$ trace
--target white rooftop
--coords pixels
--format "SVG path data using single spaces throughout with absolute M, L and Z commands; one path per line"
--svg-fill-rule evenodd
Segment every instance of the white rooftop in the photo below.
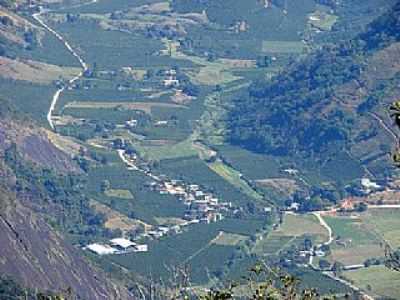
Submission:
M 381 186 L 377 184 L 378 183 L 372 181 L 368 178 L 362 178 L 361 180 L 361 184 L 366 188 L 375 188 L 377 189 L 381 187 Z
M 95 243 L 93 244 L 87 245 L 86 248 L 98 254 L 99 255 L 103 255 L 112 254 L 117 252 L 117 249 L 111 247 L 107 245 L 104 245 Z
M 123 248 L 127 248 L 136 245 L 137 244 L 127 239 L 123 238 L 116 238 L 109 241 L 114 245 L 119 246 Z

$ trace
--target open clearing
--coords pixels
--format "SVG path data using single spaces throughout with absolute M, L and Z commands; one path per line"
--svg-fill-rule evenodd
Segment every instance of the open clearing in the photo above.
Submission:
M 344 276 L 354 282 L 358 286 L 367 292 L 372 293 L 377 297 L 389 297 L 395 299 L 399 299 L 400 291 L 400 273 L 390 270 L 384 266 L 372 266 L 372 267 L 351 271 L 345 271 Z
M 389 209 L 369 209 L 367 213 L 362 216 L 363 221 L 368 225 L 373 227 L 376 232 L 381 235 L 382 239 L 386 241 L 390 245 L 395 248 L 400 247 L 400 209 L 391 208 Z
M 253 199 L 262 200 L 263 196 L 259 194 L 254 190 L 242 179 L 242 175 L 237 171 L 220 161 L 219 161 L 207 164 L 209 168 L 222 177 L 227 181 L 249 196 L 255 198 Z
M 134 198 L 132 194 L 129 190 L 121 189 L 109 189 L 105 191 L 104 194 L 109 197 L 113 197 L 123 199 L 132 199 Z
M 135 144 L 135 147 L 140 154 L 147 159 L 151 160 L 160 161 L 160 160 L 178 158 L 196 156 L 198 155 L 198 151 L 193 147 L 193 143 L 190 138 L 183 141 L 172 145 L 152 146 L 146 146 L 138 144 Z
M 241 242 L 247 239 L 248 237 L 243 235 L 230 233 L 222 231 L 217 235 L 217 237 L 212 240 L 211 243 L 216 245 L 229 246 L 235 246 L 237 245 Z
M 267 53 L 287 54 L 296 53 L 302 53 L 306 49 L 306 45 L 301 41 L 263 41 L 262 46 L 262 52 Z
M 167 40 L 164 40 L 164 44 L 165 44 L 172 58 L 192 61 L 195 64 L 199 66 L 199 70 L 188 71 L 188 75 L 194 84 L 205 85 L 209 85 L 226 84 L 242 78 L 238 76 L 233 75 L 230 69 L 237 68 L 247 68 L 253 64 L 253 61 L 243 60 L 244 61 L 236 60 L 223 60 L 209 61 L 203 58 L 194 56 L 190 56 L 183 53 L 179 51 L 176 43 L 171 42 Z
M 259 239 L 254 247 L 253 251 L 260 254 L 276 254 L 288 247 L 299 239 L 306 236 L 312 239 L 315 245 L 329 240 L 328 233 L 326 229 L 322 227 L 314 215 L 302 215 L 286 214 L 284 217 L 283 223 L 277 230 L 273 231 L 265 238 Z
M 359 217 L 343 216 L 339 216 L 335 217 L 324 217 L 325 220 L 332 229 L 335 241 L 331 247 L 332 253 L 330 257 L 329 257 L 331 261 L 339 261 L 346 265 L 362 264 L 366 259 L 376 257 L 381 257 L 385 251 L 380 247 L 381 239 L 379 235 Z
M 20 80 L 32 82 L 42 84 L 49 84 L 56 80 L 63 78 L 63 79 L 68 80 L 79 74 L 80 70 L 79 68 L 69 67 L 62 67 L 55 65 L 48 64 L 36 61 L 28 60 L 14 60 L 4 57 L 0 57 L 0 72 L 1 76 L 7 78 L 15 80 Z
M 145 223 L 139 220 L 133 219 L 130 218 L 105 205 L 91 199 L 90 204 L 95 210 L 97 212 L 104 214 L 106 218 L 105 224 L 104 225 L 106 229 L 115 230 L 119 229 L 123 231 L 128 231 L 140 228 L 143 228 L 147 230 L 151 229 L 151 225 Z
M 118 108 L 130 110 L 139 110 L 151 114 L 153 108 L 157 107 L 162 108 L 174 108 L 181 109 L 186 107 L 182 105 L 173 104 L 169 103 L 147 102 L 106 102 L 92 101 L 94 102 L 88 101 L 74 101 L 67 104 L 64 108 L 102 108 L 111 109 Z

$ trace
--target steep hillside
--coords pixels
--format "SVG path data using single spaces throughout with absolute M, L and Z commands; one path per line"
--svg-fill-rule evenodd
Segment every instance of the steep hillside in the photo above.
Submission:
M 300 158 L 313 158 L 323 164 L 343 153 L 364 166 L 375 175 L 383 176 L 382 168 L 389 159 L 390 146 L 394 144 L 397 134 L 392 132 L 386 111 L 388 104 L 399 97 L 400 69 L 400 38 L 399 33 L 400 3 L 398 2 L 392 9 L 371 23 L 364 32 L 352 40 L 342 41 L 334 45 L 328 45 L 301 61 L 293 65 L 270 82 L 256 82 L 238 97 L 230 114 L 230 141 L 253 151 Z
M 74 181 L 72 177 L 79 177 L 79 168 L 71 158 L 51 144 L 42 130 L 33 123 L 21 117 L 11 109 L 7 108 L 6 102 L 2 102 L 0 130 L 0 267 L 0 273 L 14 279 L 24 287 L 45 291 L 60 292 L 71 288 L 74 294 L 83 299 L 130 299 L 126 290 L 115 285 L 101 272 L 90 265 L 75 248 L 65 241 L 61 235 L 48 225 L 48 220 L 63 231 L 68 229 L 71 234 L 85 226 L 78 221 L 84 218 L 89 222 L 95 215 L 91 211 L 88 203 L 82 203 L 83 199 L 73 187 L 81 181 Z M 85 227 L 87 231 L 91 227 Z
M 0 213 L 0 241 L 1 245 L 0 252 L 0 272 L 12 277 L 25 287 L 58 292 L 71 288 L 75 294 L 84 299 L 128 299 L 127 294 L 121 292 L 106 279 L 104 275 L 93 269 L 78 253 L 74 248 L 64 242 L 62 238 L 47 225 L 44 220 L 31 210 L 21 205 L 17 202 L 16 207 L 5 214 Z

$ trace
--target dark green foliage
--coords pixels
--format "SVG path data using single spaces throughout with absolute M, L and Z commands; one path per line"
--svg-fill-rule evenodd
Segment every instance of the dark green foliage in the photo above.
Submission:
M 321 104 L 331 96 L 334 86 L 358 77 L 362 67 L 353 57 L 343 52 L 348 47 L 344 45 L 342 51 L 336 47 L 327 47 L 297 64 L 287 71 L 278 76 L 270 83 L 254 83 L 246 94 L 236 101 L 230 116 L 231 141 L 253 151 L 280 154 L 287 154 L 295 151 L 320 152 L 329 145 L 336 143 L 341 149 L 346 138 L 346 122 L 349 118 L 342 110 L 335 111 L 326 119 L 308 116 L 308 112 L 315 106 Z M 335 122 L 342 122 L 344 126 L 336 126 Z
M 163 238 L 158 241 L 151 241 L 149 244 L 149 252 L 145 253 L 137 253 L 113 256 L 111 260 L 127 268 L 142 275 L 149 276 L 153 274 L 158 274 L 165 280 L 170 274 L 167 269 L 167 267 L 175 266 L 188 267 L 192 279 L 194 283 L 206 283 L 208 280 L 207 271 L 209 271 L 211 276 L 219 275 L 223 276 L 223 266 L 236 251 L 237 246 L 226 246 L 210 244 L 210 241 L 216 237 L 220 231 L 245 235 L 250 235 L 263 226 L 263 221 L 255 219 L 238 220 L 234 219 L 226 219 L 217 223 L 193 225 L 188 230 L 180 234 Z
M 149 178 L 138 172 L 133 172 L 126 169 L 121 162 L 112 166 L 98 166 L 90 170 L 88 174 L 88 182 L 85 193 L 92 198 L 110 206 L 123 214 L 127 215 L 133 211 L 136 218 L 151 224 L 157 224 L 153 217 L 183 217 L 185 206 L 174 197 L 169 195 L 161 195 L 155 192 L 150 191 L 145 185 L 149 182 Z M 112 189 L 125 189 L 131 191 L 134 198 L 133 200 L 123 200 L 116 198 L 106 196 L 101 190 L 101 181 L 108 180 Z
M 55 86 L 30 83 L 25 81 L 21 81 L 4 79 L 0 79 L 0 97 L 8 99 L 18 111 L 23 113 L 35 120 L 45 125 L 47 111 L 56 88 Z
M 56 29 L 68 39 L 72 45 L 78 45 L 82 50 L 84 59 L 91 65 L 97 63 L 98 70 L 115 70 L 125 66 L 146 67 L 157 67 L 161 66 L 172 67 L 176 65 L 188 66 L 192 66 L 191 62 L 179 60 L 174 60 L 167 56 L 157 56 L 156 54 L 159 50 L 165 48 L 161 41 L 153 39 L 149 39 L 143 36 L 124 33 L 119 31 L 103 30 L 97 23 L 83 20 L 79 20 L 73 23 L 56 24 Z M 96 35 L 96 39 L 91 38 Z
M 301 61 L 295 64 L 269 82 L 256 82 L 245 92 L 238 96 L 231 111 L 229 124 L 230 132 L 229 138 L 232 143 L 242 146 L 253 151 L 281 155 L 296 155 L 300 154 L 307 157 L 324 154 L 328 151 L 338 152 L 347 148 L 354 120 L 348 110 L 338 105 L 333 108 L 332 103 L 335 99 L 335 93 L 337 88 L 352 80 L 358 80 L 365 67 L 366 60 L 378 48 L 398 40 L 398 27 L 399 4 L 396 4 L 390 11 L 371 24 L 364 33 L 351 40 L 336 42 L 336 45 L 327 45 Z M 378 89 L 363 103 L 358 108 L 358 113 L 364 113 L 374 108 L 384 92 L 385 87 Z
M 359 36 L 366 43 L 365 50 L 369 51 L 377 49 L 389 44 L 400 40 L 400 33 L 398 29 L 400 28 L 400 2 L 396 1 L 398 2 L 386 13 L 377 19 L 369 25 L 367 31 Z
M 70 234 L 93 235 L 102 234 L 101 230 L 101 226 L 103 222 L 102 216 L 95 214 L 89 206 L 89 200 L 82 193 L 82 189 L 85 184 L 85 177 L 74 174 L 62 175 L 57 174 L 51 170 L 38 167 L 24 160 L 19 154 L 14 143 L 5 152 L 4 160 L 7 165 L 14 173 L 17 179 L 14 190 L 18 196 L 30 196 L 36 205 L 41 206 L 46 212 L 50 222 L 61 228 Z

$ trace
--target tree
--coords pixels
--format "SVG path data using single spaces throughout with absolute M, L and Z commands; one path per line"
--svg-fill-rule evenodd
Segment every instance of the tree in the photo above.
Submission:
M 103 180 L 101 183 L 100 187 L 101 191 L 102 192 L 104 193 L 105 192 L 111 188 L 111 184 L 110 184 L 109 180 Z
M 320 269 L 325 270 L 327 270 L 331 268 L 331 264 L 328 260 L 322 259 L 319 261 L 319 265 Z
M 336 261 L 336 263 L 335 261 L 332 267 L 332 271 L 336 277 L 339 277 L 342 273 L 344 269 L 344 265 L 341 263 Z
M 312 246 L 312 242 L 310 238 L 306 238 L 304 241 L 304 246 L 305 250 L 311 250 L 313 245 Z

